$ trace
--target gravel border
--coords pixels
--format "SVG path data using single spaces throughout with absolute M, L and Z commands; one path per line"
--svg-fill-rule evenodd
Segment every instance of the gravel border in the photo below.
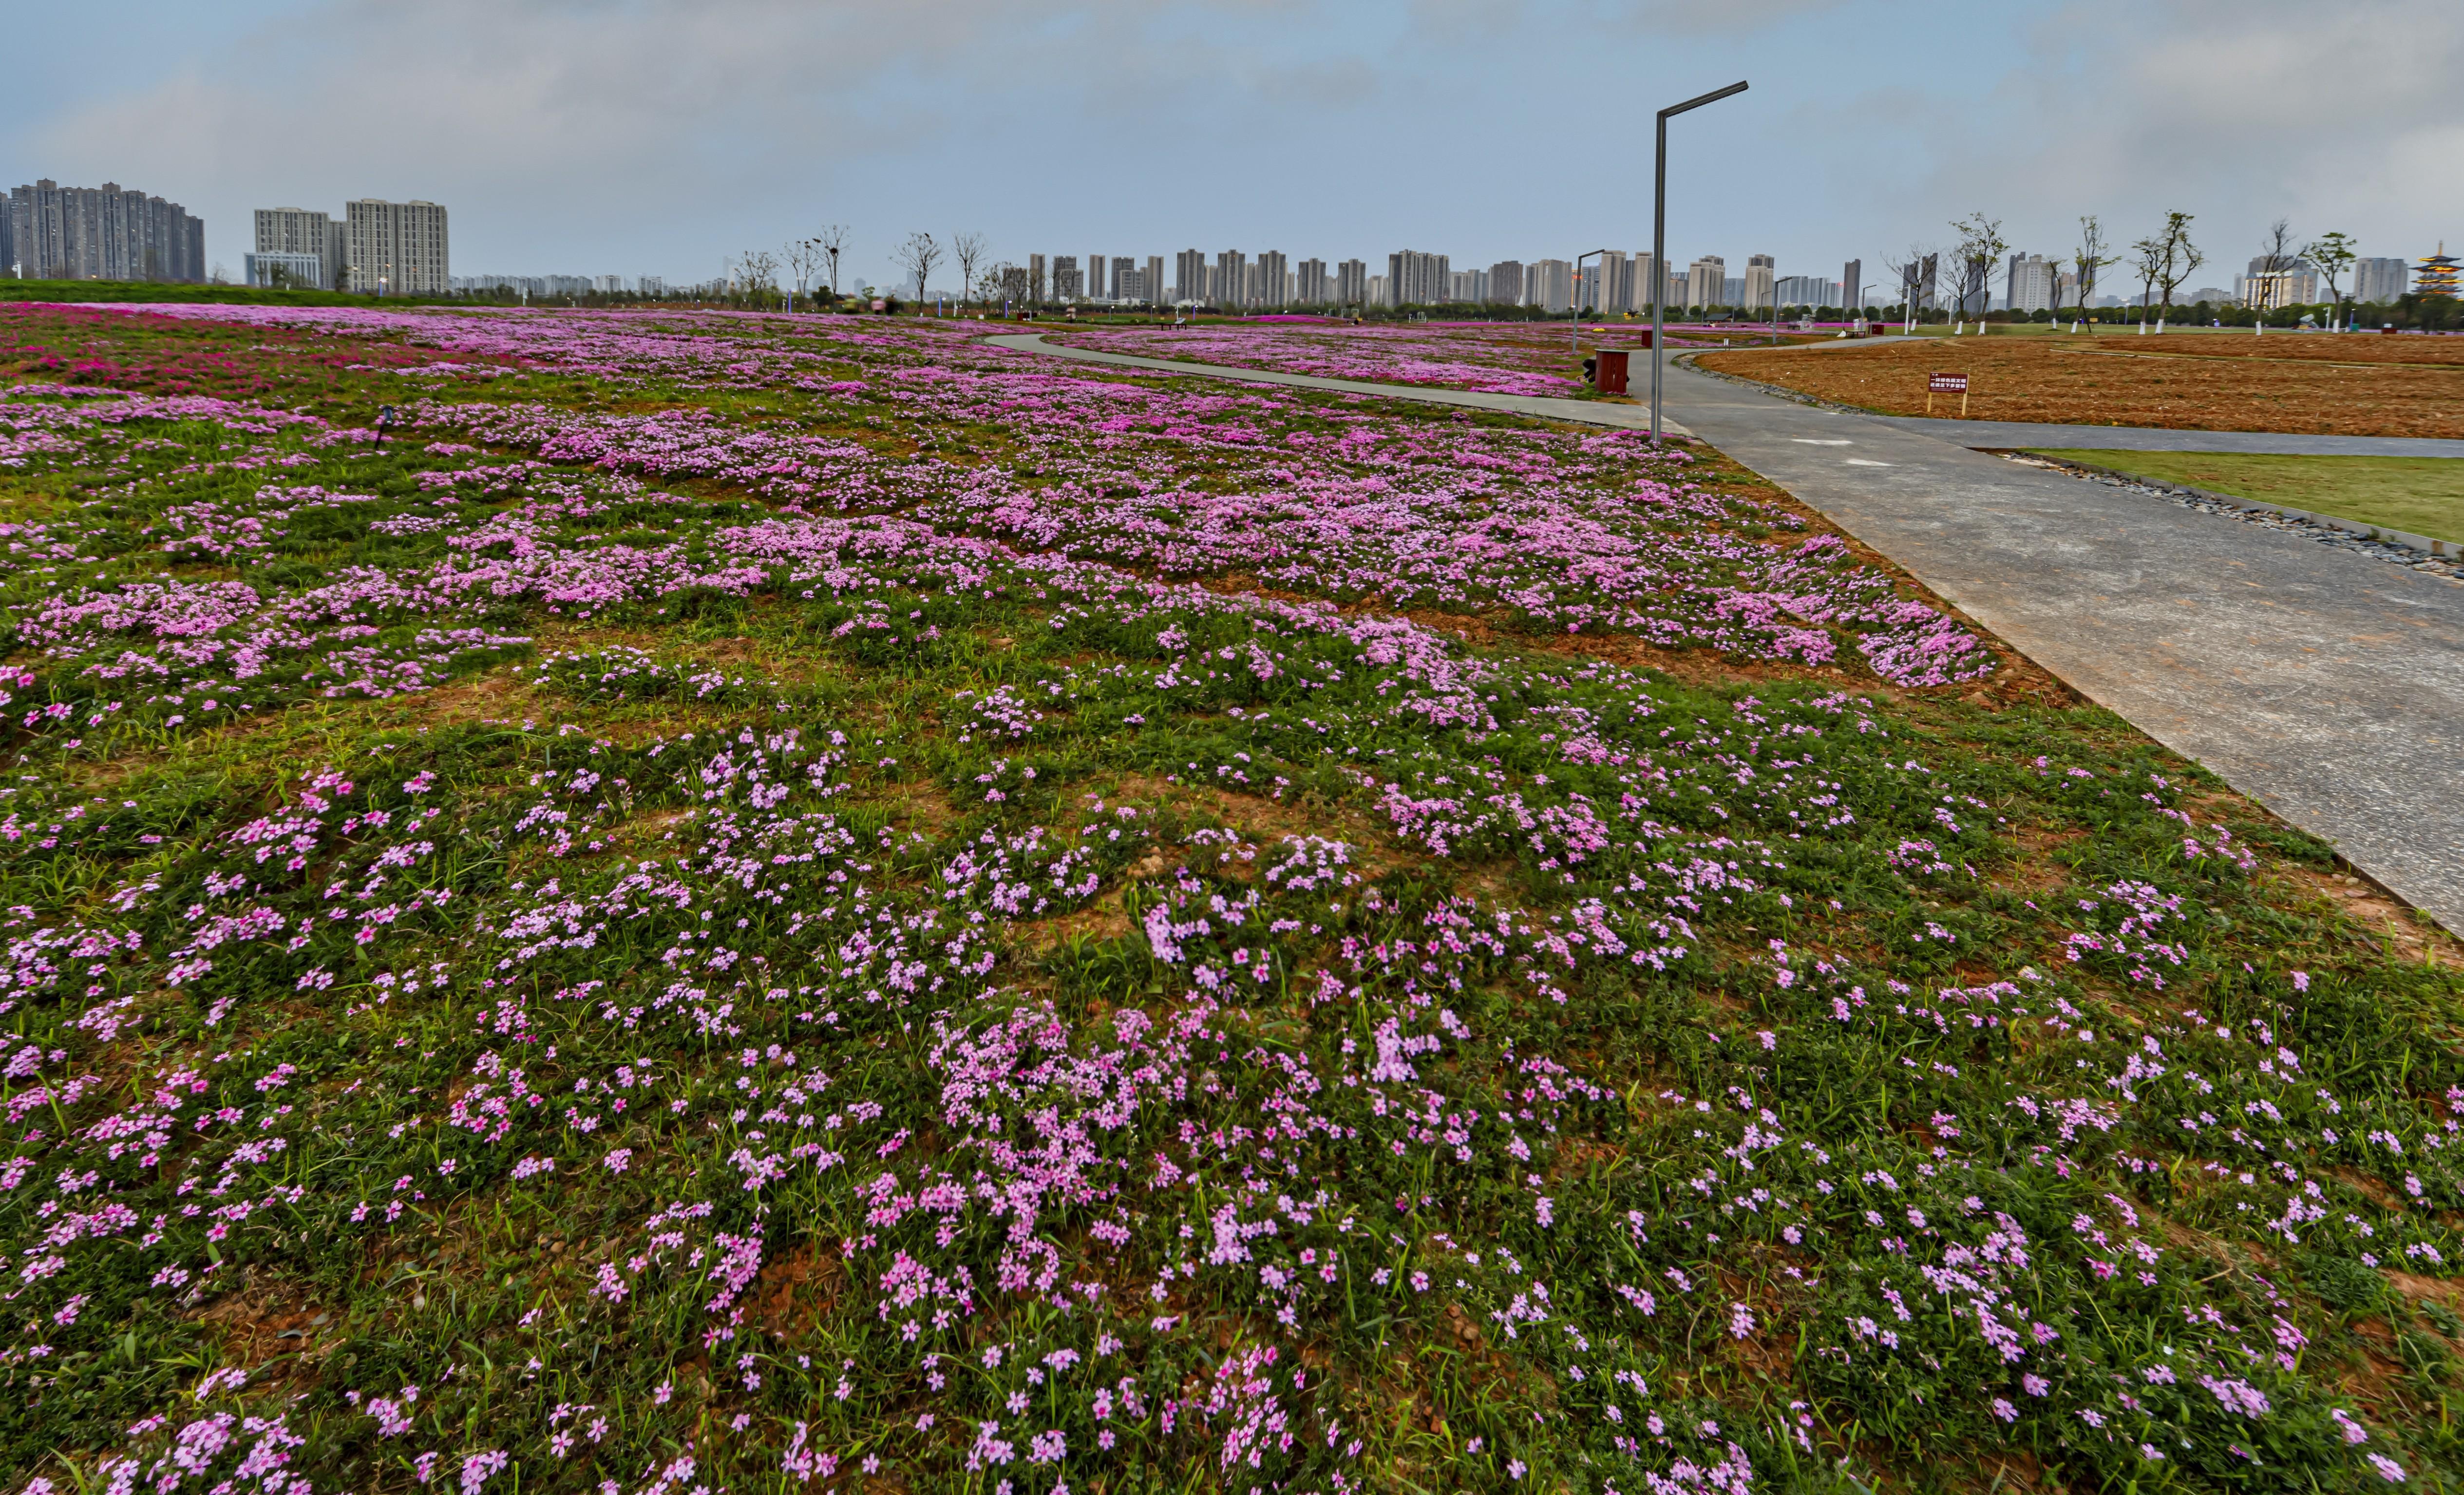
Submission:
M 2099 483 L 2201 512 L 2228 517 L 2464 583 L 2464 562 L 2362 534 L 2326 522 L 2249 505 L 2211 494 L 2034 453 L 2005 451 L 1995 453 L 2003 459 Z

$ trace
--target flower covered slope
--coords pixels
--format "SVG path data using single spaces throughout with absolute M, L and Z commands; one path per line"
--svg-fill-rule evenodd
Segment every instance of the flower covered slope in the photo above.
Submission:
M 932 325 L 836 319 L 33 308 L 0 317 L 11 778 L 1 789 L 2 1464 L 25 1490 L 715 1489 L 1758 1489 L 1951 1485 L 2361 1488 L 2449 1467 L 2462 1057 L 2445 944 L 2409 924 L 2364 931 L 2315 893 L 2332 859 L 2101 715 L 2032 697 L 1978 640 L 1710 454 L 1656 458 L 1626 439 L 1359 402 L 1063 371 Z
M 1049 335 L 1051 341 L 1105 351 L 1356 380 L 1527 395 L 1570 396 L 1582 388 L 1564 328 L 1542 325 L 1375 324 L 1359 325 L 1267 322 L 1205 324 L 1176 330 L 1074 328 Z
M 1452 322 L 1363 325 L 1273 320 L 1252 323 L 1207 323 L 1176 329 L 1064 326 L 1045 333 L 1047 341 L 1102 351 L 1353 380 L 1523 395 L 1564 397 L 1583 393 L 1579 356 L 1570 349 L 1567 324 L 1539 322 L 1490 324 Z M 1584 352 L 1597 346 L 1639 348 L 1648 343 L 1648 327 L 1617 321 L 1602 324 L 1586 322 L 1579 339 Z M 1671 327 L 1670 347 L 1725 346 L 1736 329 L 1687 336 Z

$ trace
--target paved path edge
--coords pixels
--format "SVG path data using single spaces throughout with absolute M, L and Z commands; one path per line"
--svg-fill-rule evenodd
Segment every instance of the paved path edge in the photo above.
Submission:
M 1606 405 L 1575 400 L 1384 384 L 1118 354 L 1047 343 L 1040 333 L 989 336 L 984 342 L 1014 350 L 1166 373 L 1398 399 L 1626 429 L 1647 429 L 1649 418 L 1647 407 Z M 1662 416 L 1662 433 L 1682 439 L 1694 439 L 1684 426 Z

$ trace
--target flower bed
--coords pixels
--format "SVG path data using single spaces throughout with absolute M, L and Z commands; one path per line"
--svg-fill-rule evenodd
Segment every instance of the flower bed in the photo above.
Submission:
M 0 791 L 0 1062 L 13 1149 L 0 1162 L 0 1245 L 13 1291 L 0 1448 L 28 1491 L 558 1486 L 670 1495 L 709 1487 L 1206 1487 L 1818 1488 L 2016 1459 L 2064 1484 L 2348 1484 L 2454 1458 L 2439 1418 L 2402 1391 L 2347 1382 L 2385 1325 L 2433 1377 L 2463 1181 L 2446 1156 L 2464 1101 L 2451 975 L 2372 958 L 2309 890 L 2330 856 L 2096 713 L 2016 706 L 2020 683 L 1978 638 L 1712 455 L 1377 402 L 1061 370 L 928 323 L 774 317 L 183 308 L 0 313 L 0 469 L 17 776 Z

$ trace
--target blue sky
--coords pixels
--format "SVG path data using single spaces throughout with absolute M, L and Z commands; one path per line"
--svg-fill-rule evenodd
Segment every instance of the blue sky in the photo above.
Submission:
M 2124 245 L 2173 207 L 2192 211 L 2211 264 L 2193 282 L 2227 285 L 2273 218 L 2357 234 L 2365 253 L 2420 256 L 2444 235 L 2464 245 L 2464 21 L 2445 9 L 2378 0 L 2077 0 L 2033 5 L 1927 0 L 125 0 L 100 27 L 93 8 L 0 0 L 14 54 L 0 178 L 132 185 L 180 200 L 207 219 L 209 256 L 237 268 L 253 207 L 425 196 L 451 209 L 454 271 L 711 276 L 728 256 L 844 222 L 854 230 L 853 274 L 888 283 L 892 247 L 912 230 L 982 231 L 998 256 L 1276 250 L 1333 261 L 1408 247 L 1450 253 L 1458 266 L 1649 246 L 1652 110 L 1743 77 L 1751 91 L 1680 121 L 1672 133 L 1671 257 L 1776 253 L 1783 274 L 1825 274 L 1950 236 L 1949 220 L 1982 209 L 2016 248 L 2063 253 L 2090 211 Z

